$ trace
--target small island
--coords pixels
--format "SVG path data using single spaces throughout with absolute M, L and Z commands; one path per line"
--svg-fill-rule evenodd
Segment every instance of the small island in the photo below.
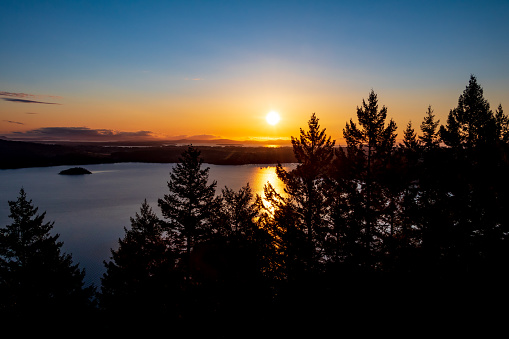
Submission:
M 77 175 L 92 174 L 92 172 L 88 171 L 88 170 L 81 167 L 73 167 L 75 168 L 65 169 L 67 170 L 63 170 L 58 174 L 65 175 Z

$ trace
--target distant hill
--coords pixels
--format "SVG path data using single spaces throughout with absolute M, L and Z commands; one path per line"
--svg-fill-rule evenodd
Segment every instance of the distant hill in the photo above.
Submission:
M 177 162 L 181 154 L 187 146 L 182 145 L 147 142 L 143 144 L 109 143 L 76 143 L 52 144 L 18 141 L 0 140 L 0 169 L 68 165 L 80 165 L 104 163 L 127 162 L 170 163 Z M 291 147 L 239 147 L 235 145 L 226 145 L 222 146 L 194 146 L 201 151 L 204 162 L 212 164 L 236 165 L 245 164 L 274 164 L 278 162 L 285 163 L 296 161 Z

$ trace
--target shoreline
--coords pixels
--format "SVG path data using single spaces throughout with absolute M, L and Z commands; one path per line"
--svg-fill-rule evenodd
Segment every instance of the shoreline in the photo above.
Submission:
M 29 142 L 0 140 L 0 157 L 2 161 L 0 169 L 13 169 L 58 166 L 83 166 L 95 164 L 122 163 L 130 162 L 147 163 L 177 163 L 181 154 L 189 145 L 153 145 L 145 147 L 105 144 L 90 144 L 70 145 L 48 144 Z M 204 163 L 219 165 L 270 164 L 296 162 L 292 146 L 287 146 L 274 147 L 260 146 L 241 147 L 232 145 L 210 146 L 201 146 L 193 146 L 201 151 L 201 155 Z

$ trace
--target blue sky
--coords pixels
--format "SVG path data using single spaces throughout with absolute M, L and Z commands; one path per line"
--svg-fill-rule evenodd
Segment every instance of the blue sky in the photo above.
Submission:
M 410 119 L 417 127 L 430 104 L 443 122 L 449 110 L 454 107 L 471 74 L 476 74 L 493 109 L 509 99 L 509 1 L 22 1 L 2 0 L 0 15 L 0 92 L 29 94 L 36 101 L 48 101 L 57 96 L 59 105 L 40 105 L 0 100 L 0 134 L 22 132 L 44 127 L 83 127 L 134 132 L 143 130 L 166 136 L 204 134 L 234 138 L 253 137 L 288 137 L 304 126 L 312 112 L 316 112 L 322 123 L 335 138 L 340 138 L 346 120 L 355 116 L 355 109 L 372 89 L 377 93 L 381 104 L 385 104 L 401 130 Z M 261 118 L 270 110 L 278 110 L 282 116 L 281 125 L 275 129 L 261 124 Z

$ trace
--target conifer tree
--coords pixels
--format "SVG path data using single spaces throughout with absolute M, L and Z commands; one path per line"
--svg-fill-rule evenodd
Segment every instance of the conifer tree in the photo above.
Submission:
M 366 155 L 368 164 L 367 170 L 370 171 L 374 155 L 377 159 L 382 159 L 391 152 L 394 146 L 396 137 L 396 124 L 391 118 L 386 127 L 387 109 L 384 105 L 379 111 L 377 96 L 373 90 L 369 93 L 368 102 L 363 99 L 362 106 L 357 108 L 357 115 L 359 126 L 354 123 L 352 119 L 346 125 L 343 131 L 343 135 L 347 143 L 347 147 L 354 147 L 368 150 Z
M 214 197 L 215 195 L 216 181 L 208 184 L 209 167 L 202 169 L 203 160 L 200 156 L 200 151 L 194 147 L 190 146 L 182 155 L 170 174 L 170 180 L 168 183 L 169 193 L 157 201 L 166 220 L 166 228 L 174 238 L 176 250 L 182 254 L 189 256 L 195 243 L 205 236 L 210 232 L 211 220 L 213 213 L 217 206 L 217 202 Z
M 416 134 L 411 122 L 407 123 L 407 127 L 404 132 L 403 147 L 409 150 L 413 151 L 417 151 L 420 145 Z
M 441 127 L 441 137 L 445 144 L 451 147 L 463 146 L 470 148 L 480 145 L 491 144 L 497 140 L 497 129 L 496 120 L 488 102 L 484 97 L 482 87 L 478 84 L 475 76 L 471 74 L 469 83 L 459 98 L 457 107 L 451 110 L 448 116 L 446 127 Z
M 276 169 L 277 174 L 279 178 L 285 185 L 285 192 L 289 197 L 287 207 L 292 209 L 297 217 L 297 228 L 301 230 L 306 236 L 308 243 L 314 247 L 316 241 L 321 241 L 318 237 L 323 237 L 324 227 L 326 226 L 324 221 L 326 212 L 326 196 L 325 187 L 323 179 L 326 175 L 334 154 L 334 148 L 335 141 L 331 141 L 331 137 L 326 135 L 326 129 L 320 129 L 319 120 L 313 112 L 308 124 L 308 131 L 300 130 L 300 138 L 292 137 L 292 141 L 293 151 L 299 164 L 294 170 L 287 172 L 279 163 Z
M 254 221 L 258 214 L 258 209 L 257 205 L 253 203 L 253 194 L 249 182 L 247 185 L 241 188 L 236 192 L 226 186 L 222 191 L 222 196 L 220 210 L 220 232 L 224 232 L 226 236 L 241 238 L 252 240 L 256 239 L 257 226 Z
M 499 104 L 498 108 L 496 111 L 495 116 L 497 129 L 497 133 L 498 139 L 504 142 L 508 142 L 509 140 L 509 118 L 505 113 L 504 115 L 503 109 L 501 104 Z
M 155 214 L 145 199 L 139 211 L 131 219 L 131 229 L 124 228 L 125 234 L 124 238 L 118 240 L 119 246 L 117 250 L 111 249 L 111 260 L 104 263 L 106 271 L 102 278 L 101 306 L 113 315 L 120 312 L 124 315 L 128 313 L 151 314 L 163 312 L 169 308 L 167 294 L 174 291 L 170 288 L 170 284 L 173 280 L 169 278 L 174 271 L 175 258 L 169 246 L 161 221 Z
M 316 269 L 317 259 L 317 242 L 311 242 L 305 231 L 301 217 L 298 213 L 293 201 L 292 197 L 285 194 L 279 194 L 271 184 L 267 183 L 264 188 L 264 202 L 261 197 L 257 195 L 257 203 L 260 207 L 260 215 L 257 222 L 260 228 L 269 236 L 264 238 L 261 244 L 264 253 L 264 257 L 262 261 L 263 266 L 263 274 L 275 283 L 299 281 L 305 275 Z
M 62 242 L 58 240 L 60 234 L 50 234 L 55 222 L 44 222 L 46 211 L 38 215 L 38 208 L 33 205 L 32 200 L 28 200 L 23 187 L 19 193 L 17 200 L 8 202 L 10 207 L 10 217 L 13 222 L 4 228 L 0 228 L 0 270 L 1 308 L 12 316 L 16 317 L 31 316 L 42 317 L 59 315 L 63 317 L 73 312 L 89 312 L 93 305 L 91 301 L 94 291 L 94 286 L 84 287 L 84 281 L 85 271 L 79 269 L 78 264 L 73 264 L 72 258 L 70 254 L 61 253 Z
M 422 133 L 422 135 L 418 137 L 421 142 L 424 149 L 428 151 L 435 148 L 439 146 L 439 132 L 438 127 L 441 120 L 435 121 L 435 115 L 432 113 L 434 112 L 430 105 L 422 122 L 420 126 Z
M 359 163 L 353 166 L 358 167 L 357 178 L 361 187 L 364 198 L 364 209 L 365 229 L 363 233 L 365 248 L 370 251 L 373 235 L 373 229 L 376 225 L 376 219 L 375 212 L 381 210 L 384 203 L 384 194 L 379 183 L 373 180 L 382 173 L 389 160 L 394 147 L 397 134 L 395 132 L 397 128 L 396 123 L 391 119 L 386 126 L 387 109 L 384 105 L 379 111 L 377 96 L 372 89 L 369 95 L 367 103 L 363 98 L 362 106 L 357 108 L 358 126 L 351 118 L 343 130 L 343 135 L 347 144 L 347 148 L 348 156 Z

